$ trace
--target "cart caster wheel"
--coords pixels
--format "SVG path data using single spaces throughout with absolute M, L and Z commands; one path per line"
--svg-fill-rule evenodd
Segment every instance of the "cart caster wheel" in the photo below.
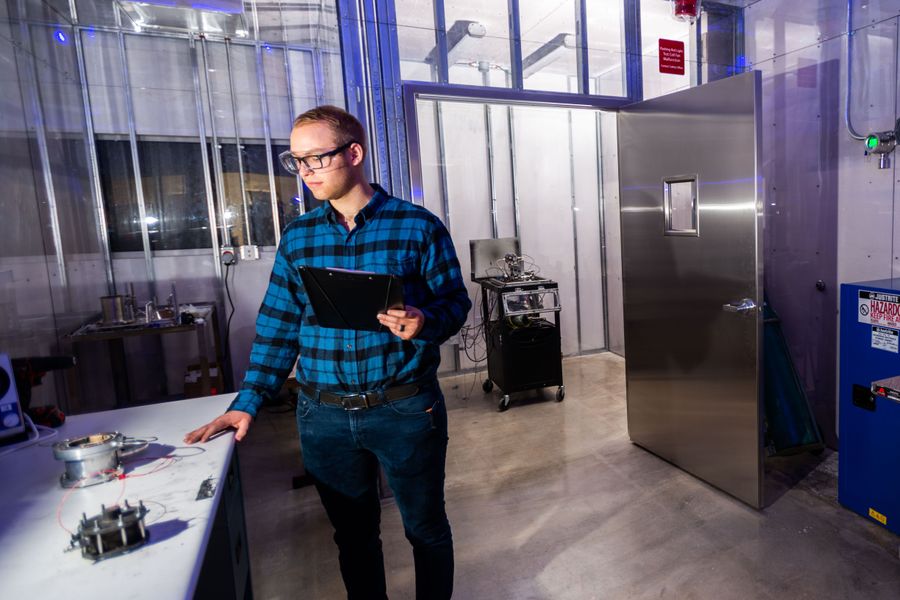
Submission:
M 565 386 L 559 386 L 556 393 L 556 401 L 559 402 L 563 401 L 565 397 Z
M 492 381 L 493 380 L 487 379 L 482 383 L 482 388 L 485 393 L 490 393 L 493 389 L 494 385 Z
M 504 412 L 509 408 L 510 404 L 510 396 L 506 393 L 501 399 L 498 405 L 498 412 Z

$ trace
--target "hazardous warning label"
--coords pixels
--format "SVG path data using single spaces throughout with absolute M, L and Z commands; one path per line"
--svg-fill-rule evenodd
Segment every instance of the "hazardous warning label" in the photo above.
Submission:
M 900 295 L 861 290 L 858 294 L 858 322 L 900 329 Z
M 880 326 L 873 326 L 872 330 L 871 347 L 875 349 L 896 353 L 900 350 L 900 331 Z

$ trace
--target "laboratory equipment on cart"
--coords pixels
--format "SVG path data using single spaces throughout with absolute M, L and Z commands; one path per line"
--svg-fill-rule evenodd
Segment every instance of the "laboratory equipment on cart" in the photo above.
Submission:
M 488 367 L 488 377 L 483 383 L 483 391 L 490 392 L 496 384 L 503 394 L 497 409 L 504 412 L 510 405 L 510 393 L 557 386 L 556 401 L 562 401 L 566 395 L 562 377 L 559 291 L 557 282 L 541 277 L 527 268 L 515 237 L 496 240 L 473 240 L 470 245 L 472 257 L 472 279 L 481 286 L 481 308 Z

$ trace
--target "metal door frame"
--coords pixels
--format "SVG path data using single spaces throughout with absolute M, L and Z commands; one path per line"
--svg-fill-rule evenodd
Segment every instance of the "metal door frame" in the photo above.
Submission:
M 583 109 L 613 112 L 629 103 L 627 98 L 601 96 L 576 96 L 566 93 L 525 91 L 474 86 L 414 82 L 403 84 L 403 103 L 410 185 L 410 201 L 419 205 L 424 205 L 420 134 L 418 126 L 417 100 L 424 100 L 531 107 L 549 107 L 565 109 Z M 605 205 L 602 182 L 598 182 L 599 208 L 599 236 L 601 263 L 601 287 L 604 336 L 601 351 L 609 349 L 609 328 L 607 282 Z M 575 274 L 578 353 L 582 353 L 579 287 L 577 219 L 577 212 L 574 208 L 574 181 L 572 187 L 573 238 L 576 267 Z M 448 203 L 446 181 L 442 181 L 442 221 L 450 230 L 450 208 Z M 516 236 L 519 236 L 519 205 L 514 175 L 512 185 Z M 602 177 L 600 130 L 598 114 L 597 127 L 597 144 L 598 176 Z M 495 200 L 491 191 L 489 201 L 493 232 L 497 231 Z M 512 169 L 515 176 L 516 161 L 513 143 L 510 147 Z M 493 188 L 493 165 L 489 165 L 490 188 Z M 438 143 L 441 153 L 443 148 L 439 119 Z M 510 137 L 514 136 L 514 129 L 510 110 Z M 489 128 L 487 144 L 489 149 L 493 147 Z M 459 370 L 458 359 L 455 370 Z
M 763 355 L 764 349 L 763 336 L 764 266 L 763 250 L 765 191 L 761 175 L 762 169 L 761 145 L 762 135 L 761 115 L 762 99 L 762 80 L 760 71 L 755 70 L 746 73 L 675 93 L 690 93 L 704 87 L 731 82 L 737 77 L 752 77 L 754 94 L 754 130 L 755 134 L 753 154 L 755 175 L 753 179 L 755 220 L 755 244 L 754 251 L 756 263 L 755 275 L 756 295 L 756 363 L 755 367 L 757 391 L 756 416 L 757 454 L 757 497 L 753 503 L 710 482 L 716 488 L 758 509 L 763 508 L 765 503 L 763 410 L 764 378 Z M 627 311 L 625 243 L 626 230 L 623 223 L 621 227 L 621 235 L 623 247 L 623 295 L 626 296 L 625 307 Z M 622 192 L 625 179 L 620 172 L 619 182 L 620 188 L 620 201 L 623 205 L 620 215 L 620 220 L 625 210 L 625 197 Z M 706 480 L 665 457 L 659 456 L 701 480 Z M 619 140 L 620 150 L 618 160 L 622 161 L 621 134 Z M 626 403 L 629 385 L 626 367 Z M 658 99 L 651 99 L 631 106 L 652 102 Z M 636 211 L 648 210 L 637 206 Z M 626 362 L 628 341 L 626 338 Z M 653 448 L 645 448 L 655 454 Z M 691 432 L 684 432 L 687 437 Z

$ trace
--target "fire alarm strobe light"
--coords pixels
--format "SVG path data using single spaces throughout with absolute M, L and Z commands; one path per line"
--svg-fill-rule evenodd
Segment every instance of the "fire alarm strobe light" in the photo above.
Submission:
M 693 23 L 699 15 L 700 7 L 700 0 L 674 0 L 673 5 L 673 16 L 678 20 Z

